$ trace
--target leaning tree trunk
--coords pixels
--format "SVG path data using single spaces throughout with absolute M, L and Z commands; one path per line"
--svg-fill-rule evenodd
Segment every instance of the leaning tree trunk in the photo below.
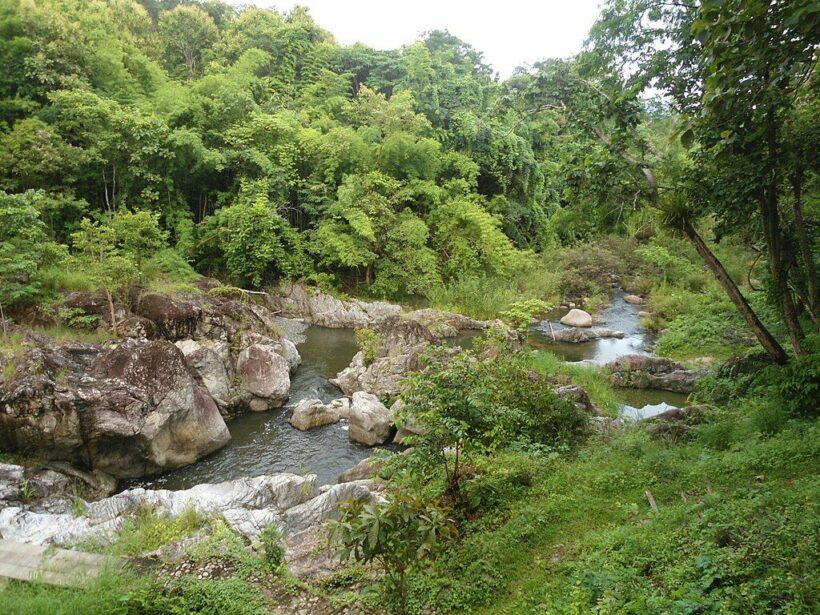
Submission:
M 706 264 L 728 295 L 769 356 L 777 363 L 784 364 L 788 361 L 788 356 L 782 347 L 762 323 L 720 261 L 691 224 L 689 221 L 683 223 L 682 229 Z

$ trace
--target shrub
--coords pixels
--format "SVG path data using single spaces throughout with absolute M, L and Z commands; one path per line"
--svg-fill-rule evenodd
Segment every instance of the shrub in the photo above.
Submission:
M 407 611 L 407 573 L 424 561 L 433 558 L 440 549 L 456 536 L 456 527 L 448 509 L 439 503 L 426 501 L 422 498 L 398 492 L 385 501 L 372 503 L 352 502 L 343 505 L 340 521 L 331 522 L 332 535 L 338 546 L 338 555 L 343 562 L 351 558 L 363 563 L 375 562 L 384 571 L 385 598 L 395 606 L 401 614 Z
M 369 328 L 360 328 L 355 330 L 355 334 L 358 348 L 363 354 L 364 361 L 366 365 L 370 365 L 374 360 L 380 356 L 382 340 L 378 332 Z
M 259 538 L 262 545 L 264 561 L 270 569 L 275 570 L 279 568 L 284 561 L 285 550 L 283 544 L 283 534 L 280 528 L 274 523 L 266 527 L 260 534 Z

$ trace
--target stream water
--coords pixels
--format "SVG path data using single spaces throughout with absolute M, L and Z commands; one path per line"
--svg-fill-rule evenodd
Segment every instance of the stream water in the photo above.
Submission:
M 596 315 L 595 325 L 623 332 L 624 338 L 604 338 L 578 344 L 552 342 L 550 328 L 556 332 L 566 328 L 559 319 L 567 313 L 568 309 L 556 310 L 547 315 L 549 319 L 532 327 L 530 338 L 530 345 L 536 348 L 550 351 L 568 362 L 589 362 L 597 364 L 605 364 L 627 354 L 650 355 L 655 341 L 655 337 L 641 325 L 639 314 L 644 306 L 629 304 L 622 298 L 626 295 L 622 290 L 613 295 L 610 305 Z M 679 393 L 647 389 L 618 389 L 618 394 L 624 402 L 620 413 L 625 417 L 636 419 L 647 418 L 676 407 L 686 405 L 687 395 Z
M 320 427 L 304 432 L 295 429 L 288 422 L 293 407 L 302 399 L 318 398 L 326 402 L 341 396 L 341 392 L 327 380 L 349 365 L 351 358 L 357 351 L 355 336 L 352 330 L 311 327 L 306 331 L 306 339 L 298 348 L 303 362 L 292 375 L 290 398 L 283 408 L 258 413 L 250 412 L 228 422 L 232 440 L 227 446 L 192 465 L 159 476 L 132 482 L 129 486 L 169 489 L 186 489 L 201 483 L 215 482 L 282 471 L 317 474 L 319 484 L 335 483 L 337 476 L 371 454 L 371 448 L 349 441 L 346 424 L 340 423 Z
M 327 380 L 346 367 L 357 350 L 355 336 L 352 330 L 311 327 L 306 331 L 306 340 L 298 346 L 303 362 L 292 376 L 290 398 L 283 408 L 266 412 L 245 414 L 227 423 L 233 439 L 226 447 L 192 465 L 155 477 L 131 482 L 128 486 L 142 486 L 148 488 L 185 489 L 200 483 L 214 482 L 281 471 L 317 474 L 319 484 L 333 483 L 341 473 L 371 454 L 371 448 L 350 441 L 344 422 L 300 432 L 287 423 L 292 409 L 301 399 L 318 398 L 326 402 L 341 396 L 341 392 Z M 640 326 L 638 314 L 641 308 L 624 302 L 622 294 L 616 294 L 610 306 L 599 313 L 596 324 L 624 332 L 624 339 L 600 339 L 581 344 L 555 343 L 549 338 L 549 328 L 534 327 L 530 339 L 532 347 L 551 351 L 569 362 L 585 361 L 603 364 L 625 354 L 649 354 L 647 346 L 655 340 Z M 620 389 L 623 402 L 622 415 L 633 418 L 645 418 L 685 403 L 686 395 L 654 390 Z M 447 342 L 470 348 L 475 332 L 466 332 Z M 555 331 L 565 327 L 558 322 L 564 312 L 557 311 L 549 315 Z

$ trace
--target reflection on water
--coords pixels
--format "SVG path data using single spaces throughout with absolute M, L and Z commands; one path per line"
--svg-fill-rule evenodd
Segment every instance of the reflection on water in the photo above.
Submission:
M 350 360 L 357 350 L 354 333 L 350 330 L 311 327 L 306 332 L 307 340 L 298 346 L 303 362 L 292 376 L 290 399 L 283 408 L 259 413 L 247 413 L 227 423 L 233 439 L 227 446 L 195 464 L 153 478 L 136 481 L 128 485 L 152 488 L 185 489 L 200 483 L 210 483 L 282 471 L 317 474 L 319 484 L 333 483 L 340 473 L 356 464 L 371 453 L 371 448 L 349 441 L 346 424 L 339 423 L 301 432 L 291 427 L 288 421 L 292 409 L 301 399 L 318 398 L 326 402 L 341 396 L 341 392 L 326 380 L 349 364 Z
M 531 342 L 534 347 L 549 351 L 570 362 L 591 361 L 600 364 L 608 363 L 623 355 L 630 354 L 650 354 L 646 347 L 654 342 L 654 337 L 642 327 L 638 314 L 644 307 L 626 303 L 623 299 L 624 293 L 620 291 L 613 295 L 611 304 L 596 316 L 595 326 L 612 329 L 624 333 L 623 339 L 612 338 L 600 339 L 578 344 L 553 342 L 551 338 L 550 325 L 555 332 L 568 328 L 560 323 L 560 319 L 568 310 L 554 311 L 548 315 L 549 319 L 534 326 L 531 332 Z
M 627 303 L 623 299 L 625 293 L 621 291 L 613 295 L 611 304 L 597 315 L 595 325 L 623 332 L 624 338 L 605 338 L 578 344 L 553 342 L 551 338 L 550 325 L 555 332 L 567 328 L 560 323 L 560 319 L 568 310 L 556 310 L 548 315 L 548 319 L 534 326 L 531 331 L 530 345 L 538 349 L 549 351 L 569 362 L 589 361 L 598 364 L 606 364 L 624 355 L 631 354 L 650 355 L 648 348 L 654 343 L 654 337 L 641 326 L 638 314 L 644 307 Z M 621 411 L 622 415 L 636 420 L 648 418 L 670 409 L 686 405 L 687 395 L 664 391 L 644 389 L 619 389 L 619 395 L 624 401 Z
M 616 391 L 624 403 L 620 410 L 622 416 L 636 420 L 646 419 L 671 409 L 687 405 L 687 394 L 649 389 L 632 389 L 620 388 Z

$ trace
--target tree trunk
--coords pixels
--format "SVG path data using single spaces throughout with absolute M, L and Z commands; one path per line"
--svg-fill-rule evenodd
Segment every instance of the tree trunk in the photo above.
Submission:
M 116 321 L 114 304 L 113 299 L 112 293 L 108 290 L 106 290 L 106 294 L 109 306 L 111 325 L 112 330 L 115 335 L 117 334 L 117 325 Z
M 693 244 L 696 250 L 710 270 L 724 289 L 748 325 L 770 357 L 779 364 L 785 364 L 788 360 L 788 356 L 782 347 L 766 328 L 746 300 L 719 260 L 706 244 L 688 220 L 683 226 L 683 231 Z
M 807 303 L 807 310 L 813 323 L 817 328 L 817 305 L 818 301 L 817 272 L 803 214 L 802 193 L 802 170 L 793 176 L 792 181 L 795 202 L 794 203 L 795 233 L 806 273 L 808 294 Z
M 794 351 L 799 357 L 806 354 L 803 345 L 804 335 L 788 281 L 788 270 L 785 245 L 780 224 L 780 216 L 778 208 L 778 176 L 775 162 L 778 158 L 777 130 L 775 122 L 773 109 L 769 109 L 767 116 L 768 168 L 768 179 L 767 184 L 759 200 L 762 225 L 768 248 L 772 273 L 777 287 L 778 297 Z

